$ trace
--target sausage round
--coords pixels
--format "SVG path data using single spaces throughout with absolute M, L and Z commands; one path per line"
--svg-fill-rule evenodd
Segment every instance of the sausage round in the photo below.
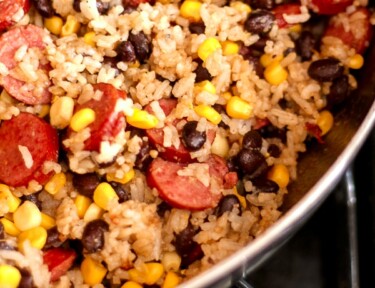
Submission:
M 51 173 L 47 174 L 43 174 L 43 165 L 45 161 L 52 161 L 56 162 L 58 157 L 58 138 L 57 131 L 45 121 L 34 115 L 29 113 L 21 113 L 9 120 L 3 122 L 0 128 L 0 182 L 15 187 L 27 185 L 32 179 L 41 184 L 45 184 L 49 180 L 52 175 Z

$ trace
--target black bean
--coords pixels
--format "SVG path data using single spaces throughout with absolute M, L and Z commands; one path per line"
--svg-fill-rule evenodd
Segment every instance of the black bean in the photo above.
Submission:
M 240 208 L 240 203 L 238 197 L 234 195 L 225 195 L 227 196 L 222 197 L 218 205 L 218 207 L 216 213 L 216 214 L 219 218 L 223 213 L 227 212 L 232 211 L 235 207 Z
M 308 69 L 308 72 L 309 76 L 315 80 L 325 82 L 333 81 L 343 75 L 344 69 L 342 63 L 338 60 L 334 58 L 327 58 L 323 59 L 317 60 L 311 63 Z
M 348 77 L 347 75 L 342 75 L 342 76 L 334 80 L 331 85 L 329 94 L 327 96 L 327 101 L 330 106 L 333 106 L 342 103 L 349 96 L 350 92 L 350 87 Z
M 55 12 L 52 5 L 52 1 L 50 0 L 33 0 L 34 5 L 36 9 L 42 17 L 49 18 L 53 16 L 54 16 Z
M 203 34 L 205 31 L 205 24 L 202 22 L 191 22 L 189 25 L 189 31 L 193 34 Z
M 77 189 L 79 193 L 90 198 L 92 198 L 95 188 L 100 184 L 100 180 L 96 173 L 89 173 L 87 174 L 73 174 L 73 178 L 72 180 L 73 186 Z
M 101 250 L 104 246 L 104 232 L 108 231 L 109 229 L 109 225 L 105 221 L 101 219 L 97 219 L 90 222 L 86 225 L 82 236 L 82 242 L 83 246 L 87 251 L 89 253 L 93 253 Z
M 264 10 L 258 10 L 253 12 L 252 12 L 247 19 L 244 24 L 245 29 L 249 32 L 253 34 L 267 34 L 271 29 L 274 23 L 275 17 L 271 12 Z
M 122 60 L 120 61 L 129 62 L 135 62 L 137 58 L 136 57 L 135 49 L 133 45 L 130 41 L 123 41 L 117 46 L 116 50 L 118 57 Z
M 0 221 L 0 240 L 5 238 L 5 233 L 4 226 Z
M 269 169 L 269 167 L 265 159 L 264 160 L 259 163 L 259 164 L 253 172 L 245 175 L 248 178 L 246 179 L 252 180 L 256 178 L 263 177 L 264 177 Z
M 46 243 L 44 247 L 45 249 L 53 247 L 57 247 L 61 246 L 62 242 L 59 237 L 59 233 L 56 226 L 47 230 L 47 238 Z
M 3 240 L 1 241 L 0 242 L 0 250 L 3 250 L 12 251 L 16 250 L 16 248 L 7 243 L 7 242 Z
M 199 150 L 203 146 L 206 141 L 206 133 L 205 131 L 201 132 L 197 130 L 198 121 L 188 121 L 184 126 L 182 130 L 182 141 L 185 147 L 190 151 L 195 151 Z
M 259 130 L 259 132 L 263 138 L 279 138 L 284 144 L 286 141 L 286 131 L 285 129 L 281 129 L 271 124 L 270 124 L 263 127 Z
M 243 171 L 244 174 L 251 174 L 256 171 L 259 166 L 264 162 L 265 162 L 265 158 L 259 151 L 255 150 L 245 149 L 241 149 L 237 156 L 239 168 Z
M 226 111 L 225 106 L 219 104 L 215 104 L 212 106 L 218 113 L 222 114 L 226 114 Z
M 262 138 L 258 131 L 252 130 L 250 131 L 249 131 L 244 135 L 242 143 L 242 147 L 248 149 L 260 150 L 262 146 Z
M 176 235 L 173 243 L 175 247 L 177 252 L 181 257 L 182 262 L 181 264 L 182 268 L 185 268 L 195 261 L 203 257 L 203 253 L 199 244 L 194 241 L 193 238 L 196 233 L 192 225 L 190 225 Z
M 25 195 L 20 198 L 24 201 L 29 201 L 33 203 L 41 210 L 42 206 L 41 202 L 38 198 L 38 194 L 40 193 L 32 193 L 34 194 L 26 195 Z
M 160 217 L 164 217 L 165 213 L 173 208 L 167 203 L 163 201 L 163 202 L 160 203 L 157 207 L 157 212 Z
M 276 193 L 279 189 L 279 188 L 278 184 L 271 180 L 264 178 L 257 178 L 252 180 L 252 183 L 259 191 L 267 193 Z
M 261 38 L 255 42 L 255 43 L 250 46 L 250 48 L 259 52 L 264 53 L 264 49 L 266 46 L 266 42 L 270 39 L 266 37 L 262 37 L 264 38 Z
M 236 172 L 238 169 L 238 164 L 237 157 L 234 156 L 227 159 L 227 166 L 230 172 Z
M 119 198 L 119 203 L 122 203 L 131 199 L 131 195 L 129 191 L 124 188 L 123 185 L 120 184 L 115 182 L 110 182 L 111 187 L 112 186 L 116 193 Z
M 272 157 L 277 158 L 280 156 L 281 152 L 280 148 L 275 144 L 270 144 L 267 151 Z
M 143 141 L 139 152 L 137 155 L 135 163 L 135 168 L 139 169 L 141 171 L 145 171 L 148 169 L 147 168 L 152 161 L 153 159 L 149 153 L 150 153 L 151 149 L 150 145 L 148 141 Z
M 31 274 L 28 270 L 24 269 L 19 269 L 20 272 L 22 277 L 21 276 L 21 280 L 18 286 L 18 288 L 33 288 L 34 286 L 33 279 Z
M 258 57 L 252 56 L 251 55 L 246 58 L 253 66 L 253 68 L 257 75 L 262 78 L 264 73 L 264 67 L 262 66 Z
M 107 13 L 110 7 L 108 2 L 104 2 L 99 0 L 96 0 L 96 5 L 97 9 L 100 14 L 104 14 Z
M 248 3 L 252 8 L 262 9 L 266 9 L 270 10 L 274 7 L 275 3 L 275 1 L 273 0 L 248 0 L 244 2 Z
M 151 53 L 151 45 L 150 41 L 147 37 L 143 32 L 140 32 L 137 34 L 130 33 L 129 36 L 128 40 L 133 44 L 137 58 L 141 63 L 144 63 L 149 57 Z
M 77 12 L 81 12 L 80 5 L 81 0 L 74 0 L 73 3 L 73 9 Z
M 296 45 L 296 49 L 297 53 L 301 56 L 302 60 L 305 61 L 310 60 L 313 55 L 313 51 L 315 47 L 316 43 L 315 37 L 314 36 L 311 32 L 307 31 L 303 31 L 298 39 L 297 38 Z
M 202 63 L 198 63 L 198 65 L 194 72 L 195 72 L 196 76 L 195 82 L 201 82 L 206 80 L 211 81 L 213 77 L 211 75 L 208 70 L 204 67 L 203 68 Z

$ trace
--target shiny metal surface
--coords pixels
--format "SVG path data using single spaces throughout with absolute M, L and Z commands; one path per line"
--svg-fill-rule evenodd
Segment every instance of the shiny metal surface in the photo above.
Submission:
M 327 197 L 338 182 L 358 152 L 375 122 L 375 45 L 372 46 L 366 58 L 366 65 L 358 76 L 358 89 L 353 94 L 347 103 L 335 113 L 335 128 L 326 136 L 324 145 L 313 143 L 306 153 L 300 156 L 298 172 L 298 180 L 291 185 L 290 192 L 285 199 L 282 209 L 284 214 L 275 225 L 271 227 L 262 235 L 245 247 L 209 270 L 181 285 L 182 288 L 217 287 L 228 287 L 251 271 L 279 247 L 305 223 Z

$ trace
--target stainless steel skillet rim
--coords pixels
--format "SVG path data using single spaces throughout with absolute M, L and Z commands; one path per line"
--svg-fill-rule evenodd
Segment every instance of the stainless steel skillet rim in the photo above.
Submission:
M 359 128 L 344 150 L 329 169 L 319 180 L 306 194 L 303 198 L 286 212 L 274 225 L 267 229 L 264 233 L 249 244 L 213 267 L 179 286 L 181 288 L 189 288 L 210 287 L 219 280 L 231 274 L 237 269 L 243 269 L 243 265 L 257 260 L 262 254 L 269 250 L 279 242 L 285 240 L 294 231 L 295 231 L 305 223 L 327 197 L 339 180 L 361 147 L 371 130 L 375 122 L 375 101 L 374 101 Z

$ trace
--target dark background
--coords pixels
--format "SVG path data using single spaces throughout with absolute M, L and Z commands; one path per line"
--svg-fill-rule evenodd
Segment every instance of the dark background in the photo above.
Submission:
M 348 240 L 346 195 L 343 189 L 343 183 L 339 183 L 333 192 L 319 209 L 301 230 L 257 270 L 251 273 L 246 280 L 255 288 L 292 288 L 296 287 L 311 288 L 315 287 L 340 288 L 351 287 L 349 275 L 349 249 Z M 353 164 L 354 179 L 356 184 L 358 245 L 359 259 L 359 275 L 360 287 L 375 287 L 375 128 L 360 151 Z

